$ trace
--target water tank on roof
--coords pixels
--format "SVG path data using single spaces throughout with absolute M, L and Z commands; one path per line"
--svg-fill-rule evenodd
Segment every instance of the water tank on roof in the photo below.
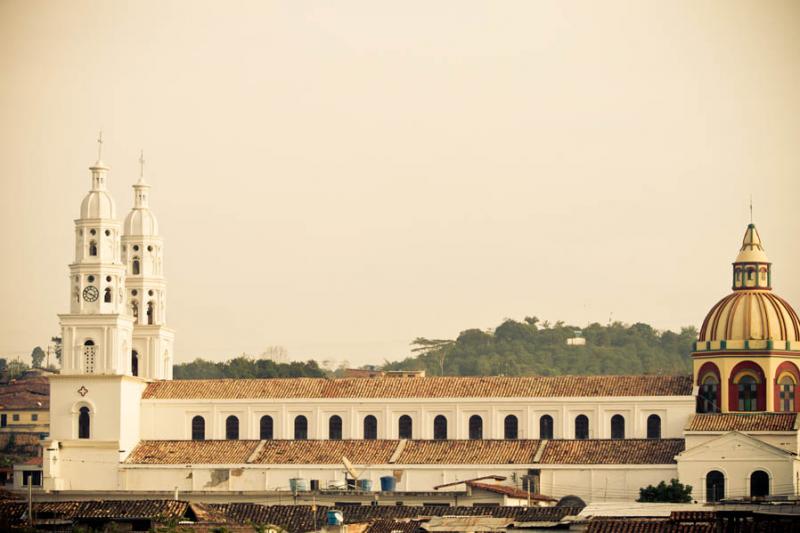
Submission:
M 327 513 L 327 525 L 332 526 L 341 526 L 344 520 L 342 511 L 336 510 L 329 510 Z

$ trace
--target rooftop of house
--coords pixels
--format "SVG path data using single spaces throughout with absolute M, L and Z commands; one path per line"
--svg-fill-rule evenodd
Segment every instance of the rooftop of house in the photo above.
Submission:
M 17 409 L 20 410 L 49 410 L 49 381 L 46 376 L 34 374 L 32 376 L 14 380 L 6 384 L 0 385 L 0 409 L 5 410 Z

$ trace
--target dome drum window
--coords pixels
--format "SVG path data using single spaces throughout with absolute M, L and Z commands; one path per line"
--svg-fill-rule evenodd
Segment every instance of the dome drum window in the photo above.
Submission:
M 739 411 L 746 412 L 766 410 L 766 387 L 763 370 L 758 364 L 750 361 L 744 361 L 735 366 L 731 374 L 728 385 L 729 395 L 729 411 Z
M 718 367 L 713 363 L 707 362 L 700 368 L 699 375 L 697 382 L 698 387 L 697 408 L 697 413 L 713 413 L 720 412 L 721 408 L 721 397 L 720 374 Z
M 773 397 L 774 409 L 777 412 L 796 412 L 800 411 L 800 401 L 798 403 L 797 386 L 800 381 L 800 372 L 795 364 L 789 361 L 785 361 L 779 365 L 775 372 L 774 389 L 774 399 Z

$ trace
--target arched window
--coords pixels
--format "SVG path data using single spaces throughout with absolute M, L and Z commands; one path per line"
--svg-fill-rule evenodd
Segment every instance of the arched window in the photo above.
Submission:
M 504 420 L 504 439 L 517 439 L 519 435 L 518 428 L 518 418 L 514 415 L 507 415 Z
M 110 287 L 106 287 L 104 291 L 104 302 L 107 303 L 111 303 L 112 301 L 112 290 Z
M 550 415 L 542 415 L 539 420 L 539 439 L 553 439 L 553 430 L 554 426 L 553 419 Z
M 589 439 L 589 420 L 587 416 L 583 415 L 578 415 L 575 419 L 575 439 Z
M 661 417 L 655 414 L 650 414 L 647 419 L 647 439 L 661 439 Z
M 621 415 L 618 414 L 611 417 L 611 439 L 625 439 L 625 418 Z
M 738 400 L 738 411 L 757 411 L 757 391 L 758 383 L 755 377 L 748 375 L 744 375 L 737 380 Z
M 152 301 L 147 302 L 147 324 L 149 325 L 153 325 L 154 323 L 154 305 Z
M 237 440 L 239 437 L 239 419 L 233 415 L 229 415 L 226 420 L 226 439 L 231 440 Z
M 439 440 L 447 440 L 447 418 L 442 415 L 437 415 L 434 419 L 433 425 L 433 429 L 434 439 Z
M 342 440 L 342 419 L 338 415 L 334 415 L 329 418 L 329 439 L 334 440 Z
M 83 406 L 79 409 L 78 424 L 78 439 L 90 439 L 90 413 L 88 407 Z
M 766 391 L 764 374 L 762 369 L 757 363 L 750 361 L 744 361 L 737 364 L 730 373 L 729 390 L 729 411 L 762 411 L 766 409 Z
M 719 471 L 713 470 L 706 475 L 706 501 L 711 502 L 718 502 L 725 498 L 725 479 L 723 474 Z
M 403 415 L 399 418 L 398 425 L 398 434 L 400 439 L 413 439 L 413 423 L 412 418 L 408 415 Z
M 294 438 L 297 440 L 306 440 L 308 437 L 308 422 L 306 417 L 302 415 L 298 415 L 294 420 Z
M 140 260 L 138 257 L 134 257 L 132 261 L 132 274 L 135 275 L 139 275 L 140 273 Z
M 698 397 L 698 403 L 697 410 L 701 413 L 715 413 L 720 411 L 719 399 L 720 393 L 719 380 L 718 376 L 712 373 L 707 373 L 702 379 L 699 390 Z
M 192 418 L 191 427 L 192 436 L 192 440 L 205 440 L 205 422 L 204 417 L 197 415 Z
M 89 245 L 89 255 L 92 256 L 97 256 L 97 246 L 96 241 L 92 240 Z
M 777 411 L 786 412 L 792 412 L 796 411 L 797 368 L 791 362 L 785 362 L 778 366 L 775 390 L 776 401 L 775 402 Z
M 376 417 L 372 415 L 367 415 L 364 419 L 363 423 L 363 427 L 364 439 L 369 440 L 373 440 L 377 439 L 378 425 Z
M 756 498 L 762 498 L 769 495 L 769 488 L 770 480 L 767 472 L 760 470 L 755 470 L 750 477 L 750 496 Z
M 134 350 L 131 354 L 131 372 L 133 376 L 138 376 L 138 352 Z
M 260 440 L 269 440 L 273 439 L 273 421 L 272 417 L 268 415 L 263 415 L 260 420 Z
M 472 415 L 469 419 L 468 423 L 469 429 L 469 439 L 476 440 L 482 439 L 483 435 L 483 424 L 482 417 L 478 415 Z
M 96 350 L 96 346 L 92 340 L 86 340 L 84 343 L 83 353 L 84 363 L 84 373 L 94 373 L 95 368 Z

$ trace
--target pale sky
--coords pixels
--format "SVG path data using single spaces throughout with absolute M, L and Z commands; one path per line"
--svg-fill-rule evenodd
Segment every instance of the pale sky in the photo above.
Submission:
M 453 338 L 463 329 L 496 327 L 503 319 L 530 315 L 582 325 L 594 321 L 646 322 L 661 329 L 700 324 L 707 310 L 730 290 L 730 267 L 749 219 L 748 200 L 753 194 L 755 219 L 772 261 L 775 292 L 800 306 L 800 95 L 800 1 L 401 1 L 325 2 L 69 1 L 0 0 L 0 245 L 3 252 L 0 281 L 0 355 L 26 354 L 59 332 L 57 314 L 69 311 L 68 265 L 73 259 L 73 221 L 90 183 L 87 167 L 95 160 L 97 130 L 104 130 L 104 161 L 111 166 L 109 185 L 121 220 L 131 206 L 139 149 L 144 147 L 151 200 L 165 243 L 169 325 L 176 329 L 176 363 L 202 357 L 218 359 L 275 345 L 286 346 L 292 359 L 331 358 L 361 364 L 405 357 L 416 336 Z

